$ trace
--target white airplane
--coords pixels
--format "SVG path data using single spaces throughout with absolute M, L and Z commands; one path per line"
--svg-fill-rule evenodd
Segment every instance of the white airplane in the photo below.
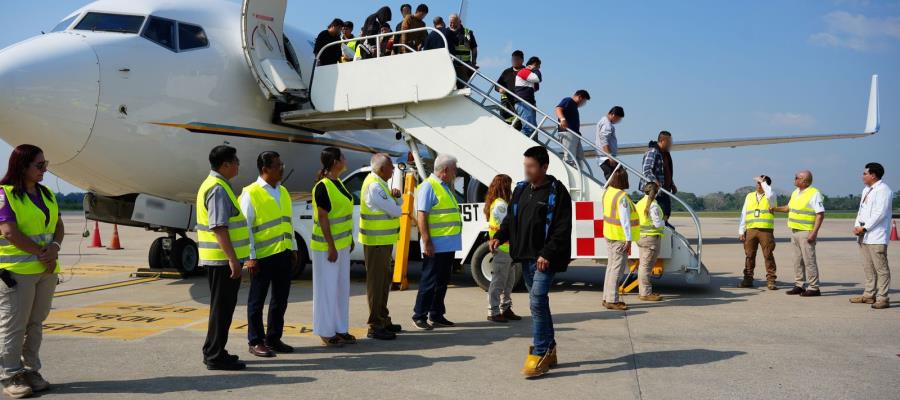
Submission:
M 284 185 L 299 192 L 311 189 L 322 146 L 337 146 L 345 151 L 352 169 L 367 163 L 371 153 L 381 151 L 404 156 L 407 148 L 394 137 L 398 128 L 370 113 L 360 118 L 347 95 L 346 108 L 338 97 L 340 83 L 324 90 L 330 97 L 319 102 L 312 80 L 316 69 L 327 80 L 335 66 L 314 67 L 313 35 L 283 25 L 286 0 L 244 0 L 243 5 L 221 0 L 99 0 L 70 13 L 51 31 L 0 50 L 0 137 L 10 144 L 32 143 L 44 148 L 52 173 L 90 192 L 86 206 L 88 218 L 157 230 L 168 235 L 153 244 L 149 258 L 177 267 L 193 261 L 179 257 L 185 249 L 197 246 L 183 234 L 194 226 L 193 204 L 197 187 L 208 171 L 207 154 L 212 147 L 225 143 L 237 148 L 244 165 L 234 183 L 239 187 L 256 179 L 254 161 L 260 151 L 275 150 L 282 154 L 289 175 Z M 674 150 L 861 137 L 878 132 L 876 77 L 873 78 L 866 130 L 860 133 L 681 142 Z M 383 76 L 397 92 L 414 93 L 404 88 L 403 77 Z M 647 145 L 621 146 L 620 154 L 642 153 Z M 418 87 L 410 104 L 429 99 L 424 86 Z M 400 63 L 412 54 L 386 57 Z M 285 123 L 283 111 L 293 112 L 293 122 Z M 317 110 L 330 116 L 316 121 Z M 360 67 L 342 64 L 340 68 L 361 68 L 368 60 L 362 61 Z M 310 124 L 297 123 L 305 114 Z

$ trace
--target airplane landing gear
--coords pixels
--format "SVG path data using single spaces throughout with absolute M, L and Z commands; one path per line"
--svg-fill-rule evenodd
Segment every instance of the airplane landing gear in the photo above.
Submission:
M 169 232 L 169 236 L 155 239 L 150 246 L 148 261 L 151 269 L 158 269 L 173 268 L 183 273 L 188 274 L 195 272 L 198 266 L 199 261 L 198 246 L 193 240 L 185 236 L 185 232 Z M 180 238 L 175 237 L 180 234 Z

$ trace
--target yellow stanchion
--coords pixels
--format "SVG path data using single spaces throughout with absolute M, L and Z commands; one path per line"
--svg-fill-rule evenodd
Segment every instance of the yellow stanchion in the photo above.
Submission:
M 634 280 L 626 284 L 620 285 L 619 290 L 620 294 L 625 294 L 630 292 L 634 290 L 639 284 L 639 280 L 636 278 Z M 635 272 L 639 265 L 639 260 L 629 260 L 629 274 L 634 274 L 636 276 Z
M 411 173 L 405 174 L 402 213 L 400 219 L 400 232 L 395 254 L 395 263 L 392 284 L 393 288 L 399 290 L 406 290 L 408 287 L 407 273 L 409 256 L 411 233 L 411 229 L 414 219 L 414 202 L 415 176 Z

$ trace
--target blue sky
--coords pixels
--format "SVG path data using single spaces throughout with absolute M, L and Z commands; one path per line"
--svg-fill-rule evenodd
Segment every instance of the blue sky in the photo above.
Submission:
M 816 185 L 827 194 L 840 195 L 860 192 L 860 172 L 865 162 L 879 161 L 887 168 L 886 182 L 900 190 L 900 55 L 900 1 L 835 0 L 726 2 L 720 1 L 522 1 L 514 2 L 478 0 L 468 2 L 462 19 L 476 33 L 482 70 L 495 77 L 507 65 L 509 53 L 516 48 L 542 58 L 544 82 L 536 100 L 548 113 L 559 99 L 581 88 L 589 90 L 593 100 L 581 110 L 583 121 L 597 121 L 613 104 L 625 107 L 627 117 L 618 127 L 619 143 L 645 143 L 663 129 L 671 131 L 678 140 L 812 133 L 860 132 L 864 127 L 870 75 L 880 74 L 882 133 L 863 139 L 673 153 L 679 190 L 694 192 L 728 191 L 750 184 L 752 176 L 765 173 L 773 177 L 776 188 L 789 189 L 793 174 L 797 169 L 812 169 Z M 0 48 L 52 28 L 64 15 L 88 2 L 83 0 L 9 1 L 0 17 Z M 290 1 L 286 23 L 317 34 L 333 17 L 352 20 L 358 25 L 381 5 L 390 5 L 396 13 L 401 1 L 377 3 L 369 1 L 316 2 L 311 9 L 308 1 Z M 429 18 L 457 11 L 459 1 L 431 1 Z M 0 144 L 0 157 L 6 158 L 10 147 Z M 72 185 L 60 184 L 62 191 L 74 190 Z M 55 178 L 46 182 L 55 187 Z M 640 163 L 636 156 L 628 162 Z

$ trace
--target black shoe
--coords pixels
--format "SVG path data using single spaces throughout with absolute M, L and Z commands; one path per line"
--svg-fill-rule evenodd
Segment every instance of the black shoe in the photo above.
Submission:
M 502 314 L 507 320 L 514 321 L 522 320 L 522 317 L 517 315 L 510 308 L 502 312 Z
M 206 364 L 208 370 L 222 370 L 233 371 L 242 370 L 246 368 L 246 364 L 237 360 L 236 362 L 209 363 Z
M 367 336 L 368 338 L 380 340 L 392 340 L 396 339 L 396 334 L 386 329 L 379 329 L 377 330 L 369 329 Z
M 442 316 L 437 319 L 431 319 L 430 322 L 433 326 L 442 327 L 454 327 L 456 324 L 448 320 Z
M 753 279 L 745 276 L 739 284 L 738 287 L 743 288 L 753 288 L 754 286 Z
M 424 320 L 413 320 L 414 324 L 417 329 L 429 331 L 433 329 L 433 326 L 423 319 Z
M 805 290 L 801 287 L 797 286 L 794 286 L 792 289 L 786 292 L 784 292 L 788 295 L 801 295 L 803 294 Z
M 402 332 L 402 328 L 401 325 L 395 324 L 389 324 L 385 329 L 393 333 L 398 333 Z
M 801 297 L 813 297 L 820 296 L 821 294 L 820 290 L 809 289 L 800 294 Z
M 239 357 L 237 355 L 227 354 L 226 352 L 226 356 L 224 358 L 225 361 L 228 362 L 237 362 L 239 361 Z
M 276 353 L 293 353 L 294 349 L 293 347 L 284 343 L 280 340 L 277 341 L 266 343 L 266 347 L 267 347 L 272 351 Z

